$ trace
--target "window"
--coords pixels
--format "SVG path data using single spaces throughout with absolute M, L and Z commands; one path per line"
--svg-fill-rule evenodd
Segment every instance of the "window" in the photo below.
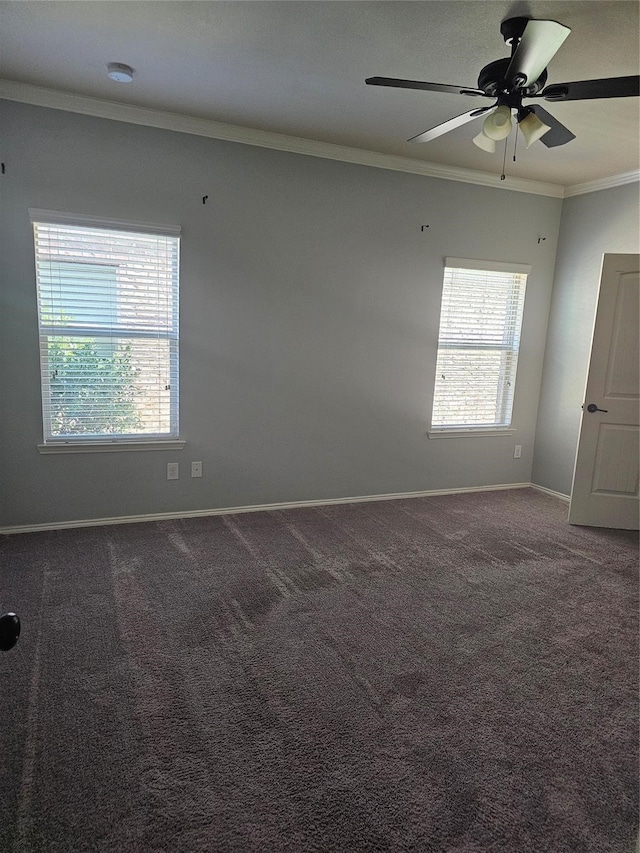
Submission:
M 179 228 L 141 225 L 78 217 L 61 213 L 32 210 L 37 284 L 44 435 L 45 445 L 109 442 L 136 442 L 178 439 L 178 322 Z
M 431 430 L 435 432 L 475 431 L 504 429 L 510 426 L 512 412 L 526 283 L 530 266 L 447 258 L 445 266 Z

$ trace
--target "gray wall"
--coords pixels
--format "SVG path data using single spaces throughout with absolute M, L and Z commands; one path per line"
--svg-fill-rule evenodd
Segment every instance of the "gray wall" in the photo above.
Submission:
M 581 408 L 587 375 L 603 253 L 631 253 L 639 251 L 638 183 L 565 199 L 563 206 L 539 411 L 532 476 L 532 482 L 564 494 L 570 494 L 582 412 Z
M 423 177 L 203 138 L 7 102 L 2 119 L 7 174 L 3 177 L 1 322 L 2 406 L 0 445 L 5 502 L 0 523 L 10 525 L 497 484 L 529 481 L 561 200 Z M 181 433 L 187 444 L 184 451 L 41 456 L 35 446 L 42 440 L 33 252 L 28 207 L 181 225 Z M 437 343 L 443 258 L 449 256 L 531 263 L 514 412 L 515 436 L 430 441 L 427 437 Z M 166 481 L 166 461 L 181 462 L 181 480 Z M 190 460 L 203 460 L 204 476 L 200 481 L 187 476 Z M 522 460 L 513 460 L 514 442 L 524 445 Z

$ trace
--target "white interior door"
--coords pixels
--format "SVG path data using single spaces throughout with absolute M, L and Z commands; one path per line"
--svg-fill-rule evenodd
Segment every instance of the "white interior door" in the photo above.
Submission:
M 569 521 L 576 524 L 631 529 L 638 529 L 640 525 L 639 474 L 639 421 L 640 385 L 639 371 L 640 295 L 639 256 L 634 254 L 604 254 L 599 294 L 571 499 Z

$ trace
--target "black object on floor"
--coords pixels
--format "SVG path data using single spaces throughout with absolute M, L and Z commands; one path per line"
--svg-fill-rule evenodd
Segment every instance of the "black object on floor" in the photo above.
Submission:
M 7 651 L 14 647 L 18 640 L 20 633 L 20 621 L 18 616 L 14 613 L 9 612 L 0 617 L 0 650 Z

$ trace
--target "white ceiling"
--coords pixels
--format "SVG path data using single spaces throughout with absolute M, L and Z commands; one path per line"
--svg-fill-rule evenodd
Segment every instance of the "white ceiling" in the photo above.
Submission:
M 488 155 L 470 142 L 481 126 L 475 121 L 427 144 L 409 144 L 404 140 L 477 105 L 478 101 L 456 95 L 365 86 L 364 78 L 376 75 L 475 86 L 480 67 L 509 53 L 499 33 L 500 20 L 515 15 L 558 20 L 573 31 L 549 66 L 549 83 L 637 74 L 639 69 L 639 4 L 614 0 L 579 2 L 507 2 L 496 0 L 343 1 L 272 0 L 129 2 L 24 2 L 0 2 L 0 77 L 8 80 L 252 128 L 430 162 L 500 174 L 503 154 Z M 549 150 L 539 142 L 527 151 L 519 142 L 518 163 L 511 162 L 511 142 L 507 163 L 508 175 L 568 186 L 638 169 L 639 98 L 557 103 L 540 102 L 578 136 L 566 146 Z M 133 85 L 116 84 L 106 77 L 107 62 L 124 62 L 136 69 Z

